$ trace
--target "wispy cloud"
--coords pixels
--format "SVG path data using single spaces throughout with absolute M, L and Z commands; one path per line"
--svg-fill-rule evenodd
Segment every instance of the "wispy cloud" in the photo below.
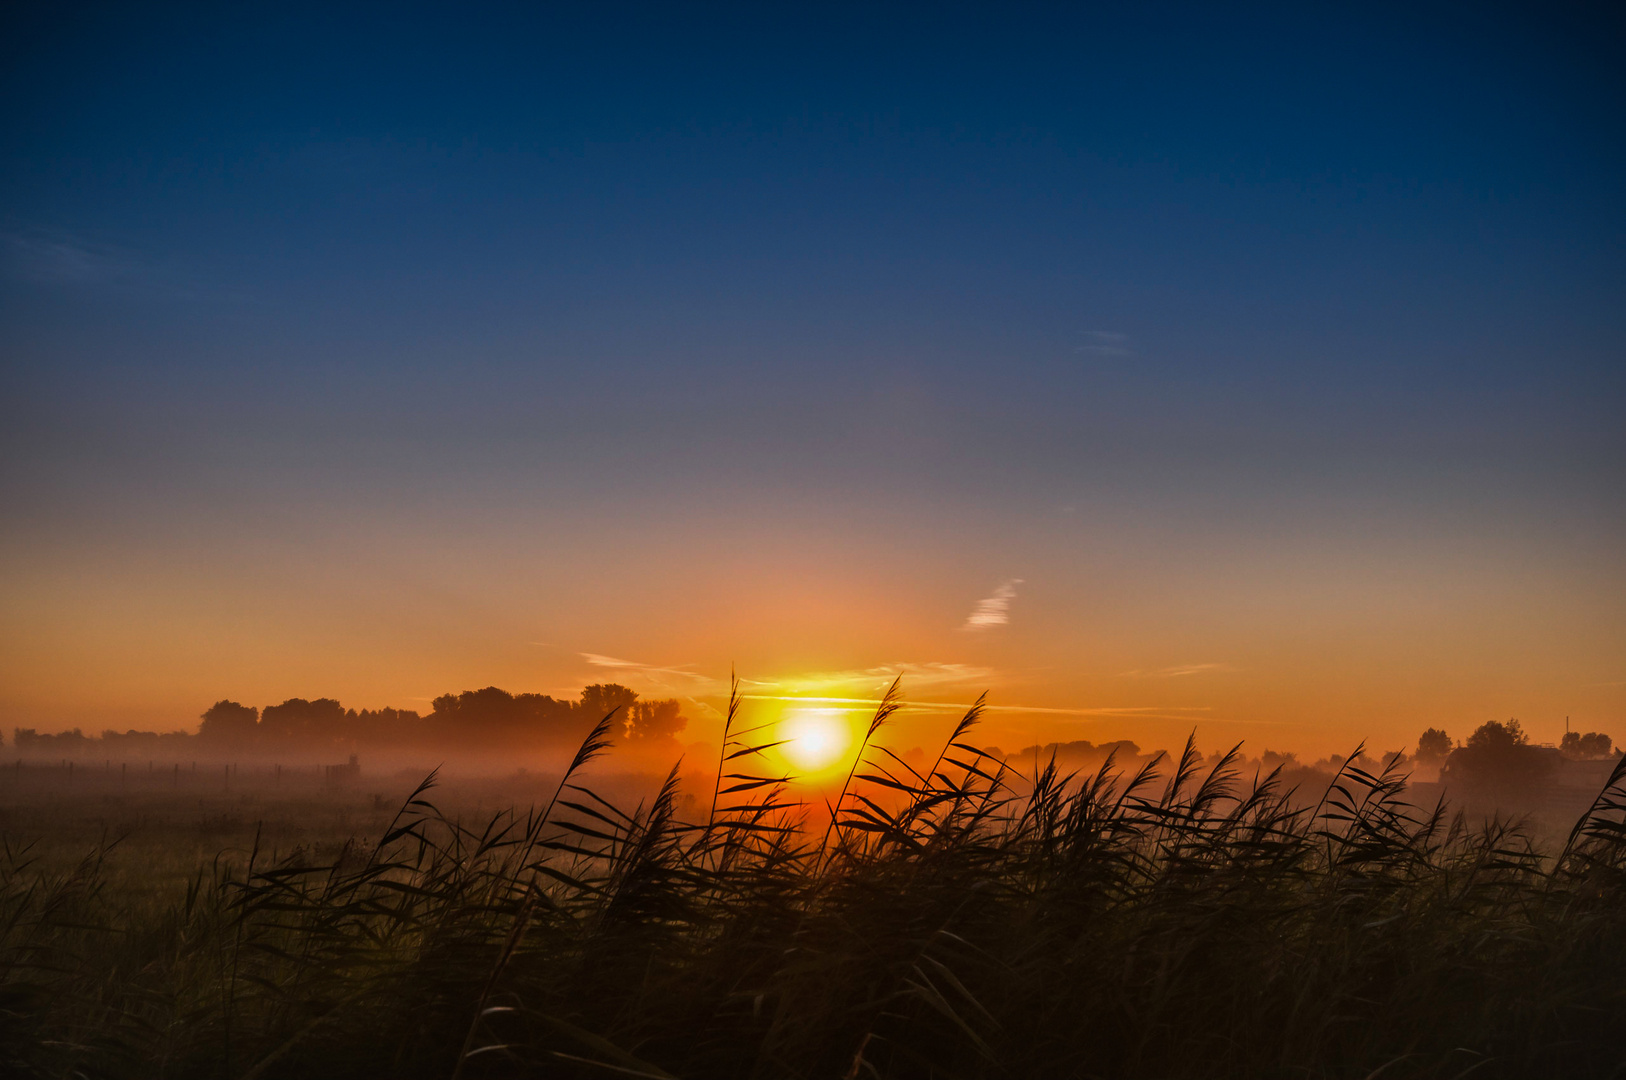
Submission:
M 1084 342 L 1074 348 L 1075 353 L 1105 357 L 1127 357 L 1135 354 L 1129 346 L 1130 336 L 1124 332 L 1105 330 L 1089 330 L 1083 332 Z
M 593 653 L 581 652 L 577 654 L 591 666 L 624 671 L 648 677 L 659 676 L 673 676 L 701 682 L 708 682 L 712 680 L 683 666 L 671 667 L 654 665 Z
M 139 265 L 128 253 L 69 234 L 30 231 L 0 234 L 0 249 L 6 274 L 14 279 L 51 284 L 92 284 L 128 279 L 136 274 Z
M 906 690 L 917 691 L 928 688 L 972 683 L 983 688 L 997 680 L 997 673 L 991 668 L 949 662 L 902 662 L 863 668 L 813 672 L 772 680 L 741 680 L 765 697 L 774 696 L 801 697 L 809 694 L 836 693 L 858 687 L 881 688 L 900 676 Z
M 1085 719 L 1114 717 L 1187 721 L 1202 719 L 1202 714 L 1212 712 L 1212 706 L 1106 706 L 1069 708 L 986 703 L 983 708 L 989 713 L 1042 715 L 1063 718 Z M 748 693 L 741 696 L 748 700 L 827 705 L 847 705 L 862 710 L 874 708 L 880 702 L 880 697 L 866 697 L 831 695 Z M 906 697 L 900 707 L 902 711 L 936 713 L 966 711 L 973 702 L 956 701 L 912 700 Z M 1263 721 L 1227 721 L 1251 723 L 1275 723 Z
M 980 631 L 1007 624 L 1009 620 L 1009 611 L 1012 601 L 1016 595 L 1016 586 L 1023 583 L 1023 579 L 1009 579 L 998 586 L 990 596 L 977 602 L 961 629 L 967 631 Z
M 940 687 L 970 684 L 982 689 L 998 681 L 996 672 L 991 668 L 948 662 L 900 662 L 861 668 L 813 671 L 777 677 L 758 678 L 738 677 L 748 696 L 765 699 L 790 698 L 814 700 L 817 695 L 881 692 L 892 680 L 901 676 L 905 686 L 917 691 Z M 635 689 L 648 685 L 685 696 L 728 695 L 729 679 L 697 672 L 692 664 L 662 665 L 589 652 L 576 653 L 590 668 L 601 669 L 617 678 L 636 682 Z
M 1208 662 L 1188 664 L 1148 670 L 1136 669 L 1120 673 L 1120 677 L 1143 678 L 1173 678 L 1210 673 L 1235 672 L 1236 668 L 1228 664 Z

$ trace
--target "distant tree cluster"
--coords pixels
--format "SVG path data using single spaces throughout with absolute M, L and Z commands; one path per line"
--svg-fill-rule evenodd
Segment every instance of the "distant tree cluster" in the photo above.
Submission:
M 1607 758 L 1614 755 L 1611 737 L 1604 733 L 1590 732 L 1583 734 L 1575 732 L 1566 732 L 1559 745 L 1559 750 L 1564 756 L 1576 760 L 1594 760 Z
M 78 728 L 59 733 L 41 733 L 31 728 L 13 728 L 13 744 L 20 754 L 37 753 L 55 753 L 59 751 L 66 755 L 77 754 L 93 742 Z
M 674 699 L 630 703 L 627 715 L 627 733 L 630 742 L 651 745 L 672 740 L 687 725 L 687 720 L 682 714 L 679 702 Z
M 515 749 L 550 751 L 574 747 L 596 722 L 616 711 L 619 731 L 632 743 L 670 753 L 688 722 L 676 699 L 642 701 L 636 692 L 616 684 L 597 684 L 584 688 L 577 702 L 531 693 L 512 694 L 494 686 L 437 697 L 427 717 L 415 711 L 390 708 L 367 710 L 346 709 L 334 698 L 295 698 L 259 709 L 229 700 L 218 701 L 202 714 L 197 734 L 105 730 L 98 740 L 77 729 L 59 734 L 42 734 L 33 729 L 14 729 L 14 745 L 19 754 L 66 757 L 104 753 L 110 756 L 174 756 L 191 752 L 211 755 L 261 753 L 307 756 L 374 750 L 424 749 L 440 753 L 495 751 Z
M 1441 779 L 1474 787 L 1514 791 L 1534 789 L 1549 782 L 1564 766 L 1565 761 L 1602 760 L 1615 754 L 1610 736 L 1602 733 L 1566 733 L 1558 747 L 1533 745 L 1517 718 L 1505 721 L 1489 721 L 1476 728 L 1463 744 L 1455 745 L 1444 730 L 1429 727 L 1419 739 L 1417 755 L 1418 761 L 1441 764 Z
M 1454 748 L 1452 740 L 1444 730 L 1436 728 L 1427 728 L 1419 738 L 1416 757 L 1420 762 L 1436 765 L 1445 760 Z
M 70 757 L 103 753 L 111 757 L 168 757 L 180 755 L 186 748 L 196 746 L 196 737 L 182 731 L 168 732 L 104 730 L 99 737 L 85 735 L 80 727 L 58 733 L 41 733 L 32 728 L 13 728 L 13 746 L 21 756 Z

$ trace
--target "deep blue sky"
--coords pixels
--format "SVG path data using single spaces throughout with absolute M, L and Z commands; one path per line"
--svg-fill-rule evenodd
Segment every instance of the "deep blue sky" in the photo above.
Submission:
M 1473 562 L 1484 580 L 1541 580 L 1582 606 L 1536 617 L 1524 592 L 1505 600 L 1535 626 L 1584 623 L 1604 657 L 1619 656 L 1626 487 L 1626 37 L 1606 9 L 1373 6 L 852 7 L 311 8 L 33 5 L 0 25 L 0 192 L 4 573 L 15 589 L 5 635 L 27 669 L 173 670 L 155 682 L 109 675 L 101 697 L 164 706 L 206 694 L 185 650 L 131 642 L 233 612 L 230 656 L 265 655 L 365 697 L 400 683 L 309 662 L 296 639 L 327 605 L 375 609 L 401 588 L 426 596 L 414 645 L 379 640 L 376 655 L 428 650 L 465 617 L 588 652 L 644 651 L 641 662 L 719 664 L 755 644 L 684 646 L 684 611 L 734 625 L 666 581 L 749 579 L 740 611 L 786 601 L 777 582 L 854 580 L 855 612 L 913 586 L 957 610 L 1013 577 L 1044 611 L 1047 670 L 1072 665 L 1110 630 L 1099 598 L 1113 581 L 1125 610 L 1151 603 L 1172 571 L 1288 591 L 1330 623 L 1358 621 L 1359 599 L 1312 604 L 1284 580 L 1434 580 L 1435 568 Z M 756 661 L 834 666 L 940 658 L 926 631 L 893 628 L 905 645 L 843 644 L 787 615 L 773 626 L 796 639 Z M 1210 663 L 1258 671 L 1223 600 L 1200 590 L 1184 600 L 1216 629 L 1158 654 L 1153 631 L 1114 666 Z M 1561 709 L 1549 671 L 1511 695 L 1535 708 Z M 1087 691 L 1054 675 L 1023 684 L 1053 698 Z M 49 696 L 43 683 L 0 704 L 20 716 Z M 474 659 L 442 679 L 484 679 Z M 243 584 L 270 560 L 285 576 Z M 338 605 L 330 581 L 362 582 Z M 398 569 L 373 578 L 381 548 Z

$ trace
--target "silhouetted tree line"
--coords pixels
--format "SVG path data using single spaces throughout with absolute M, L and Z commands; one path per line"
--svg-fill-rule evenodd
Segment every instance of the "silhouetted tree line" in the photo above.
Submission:
M 1597 732 L 1591 732 L 1584 734 L 1577 732 L 1566 732 L 1559 744 L 1558 748 L 1565 757 L 1575 760 L 1597 760 L 1611 757 L 1614 753 L 1610 736 Z
M 1472 789 L 1508 792 L 1533 792 L 1561 781 L 1577 771 L 1575 763 L 1606 760 L 1618 755 L 1608 734 L 1567 732 L 1558 746 L 1532 744 L 1517 718 L 1505 722 L 1492 720 L 1481 725 L 1461 744 L 1455 746 L 1445 730 L 1430 728 L 1419 738 L 1418 759 L 1439 764 L 1441 780 Z
M 103 753 L 113 756 L 174 756 L 184 754 L 310 756 L 362 751 L 424 750 L 444 753 L 518 750 L 548 752 L 575 749 L 594 724 L 613 711 L 617 712 L 617 731 L 628 743 L 670 753 L 677 750 L 676 737 L 688 723 L 675 699 L 643 701 L 636 692 L 617 684 L 596 684 L 584 688 L 576 702 L 533 693 L 512 694 L 494 686 L 435 698 L 429 715 L 403 709 L 356 710 L 330 698 L 294 698 L 261 709 L 221 699 L 203 713 L 197 734 L 105 730 L 99 739 L 86 736 L 78 729 L 58 734 L 42 734 L 32 729 L 14 729 L 14 746 L 19 753 L 67 757 Z

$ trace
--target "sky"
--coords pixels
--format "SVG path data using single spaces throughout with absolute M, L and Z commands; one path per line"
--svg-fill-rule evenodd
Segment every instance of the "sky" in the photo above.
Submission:
M 688 700 L 699 730 L 737 671 L 751 695 L 867 699 L 900 673 L 915 734 L 988 690 L 987 739 L 1229 743 L 1324 754 L 1517 716 L 1539 742 L 1573 728 L 1626 734 L 1626 34 L 1606 8 L 1395 5 L 859 5 L 310 6 L 16 5 L 0 31 L 0 728 L 182 728 L 224 696 L 259 706 L 298 696 L 425 710 L 434 695 L 488 685 L 563 695 L 600 680 Z

